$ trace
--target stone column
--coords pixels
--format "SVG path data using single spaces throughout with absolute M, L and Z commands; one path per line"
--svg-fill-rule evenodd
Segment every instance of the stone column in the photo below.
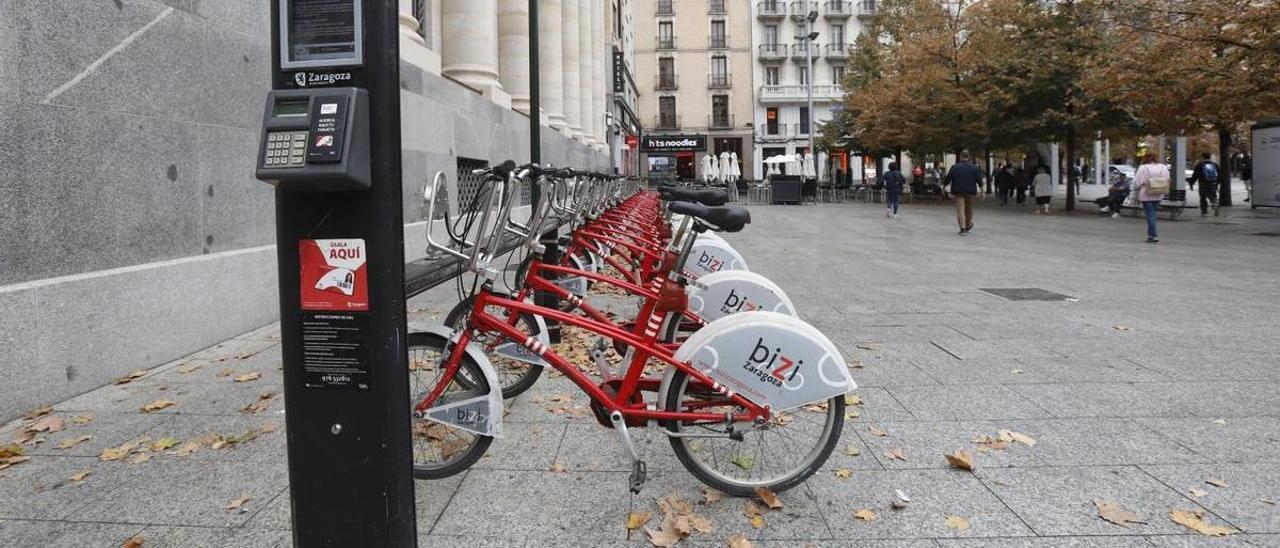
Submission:
M 591 32 L 593 48 L 592 54 L 594 91 L 593 96 L 593 131 L 598 149 L 604 150 L 609 144 L 608 131 L 605 121 L 605 115 L 608 110 L 612 87 L 612 51 L 605 32 L 606 10 L 605 0 L 593 0 Z
M 562 0 L 538 0 L 540 104 L 546 115 L 547 125 L 553 129 L 564 131 L 567 125 L 564 113 L 562 26 Z
M 562 31 L 561 36 L 563 47 L 563 58 L 562 77 L 564 92 L 564 112 L 568 127 L 567 133 L 571 138 L 578 139 L 582 133 L 581 102 L 580 74 L 579 59 L 579 5 L 578 0 L 562 0 Z
M 501 92 L 501 85 L 499 81 L 498 26 L 497 0 L 442 0 L 442 70 L 443 74 L 488 94 L 494 89 Z
M 593 53 L 595 49 L 591 31 L 594 0 L 578 0 L 579 12 L 579 22 L 577 36 L 579 44 L 580 111 L 582 132 L 582 142 L 589 146 L 594 147 L 595 143 L 594 95 L 594 65 Z
M 499 50 L 499 73 L 501 85 L 507 93 L 511 94 L 513 109 L 529 115 L 530 92 L 529 69 L 529 37 L 528 4 L 527 0 L 499 0 L 498 22 L 499 30 L 498 40 Z
M 424 22 L 417 20 L 417 14 L 413 10 L 413 0 L 399 0 L 399 20 L 400 50 L 401 60 L 422 68 L 428 72 L 439 75 L 441 71 L 439 55 L 435 52 L 419 32 L 419 28 Z M 429 19 L 426 25 L 430 25 Z

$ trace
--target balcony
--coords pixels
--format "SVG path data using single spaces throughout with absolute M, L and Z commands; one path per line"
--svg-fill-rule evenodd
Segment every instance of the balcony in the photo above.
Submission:
M 726 73 L 713 73 L 708 73 L 708 89 L 726 89 L 732 87 L 732 78 L 730 74 Z
M 757 17 L 761 19 L 779 19 L 785 17 L 787 12 L 784 0 L 758 0 L 757 9 Z
M 727 37 L 726 35 L 719 35 L 713 34 L 709 36 L 708 45 L 709 49 L 726 49 L 729 47 Z
M 786 44 L 769 44 L 767 43 L 758 45 L 758 58 L 762 61 L 782 61 L 787 58 L 788 48 Z
M 791 47 L 791 58 L 798 60 L 806 60 L 809 46 L 808 43 L 803 42 L 794 44 Z M 820 57 L 821 53 L 815 46 L 814 57 Z
M 656 15 L 663 16 L 671 16 L 675 15 L 674 10 L 674 0 L 659 0 L 656 4 Z
M 852 16 L 854 12 L 854 7 L 852 1 L 842 0 L 827 0 L 823 6 L 823 14 L 825 18 L 838 20 L 841 19 L 846 19 Z
M 834 62 L 842 62 L 847 61 L 851 47 L 851 44 L 826 44 L 823 49 L 823 53 L 828 60 Z
M 766 104 L 789 103 L 802 103 L 808 100 L 807 90 L 808 86 L 796 84 L 784 84 L 780 85 L 762 85 L 757 96 L 759 102 Z M 815 102 L 827 102 L 838 101 L 843 98 L 843 91 L 841 86 L 833 84 L 814 84 L 813 89 L 813 97 Z
M 873 18 L 877 12 L 877 2 L 874 0 L 858 0 L 858 17 L 863 18 Z
M 819 8 L 819 2 L 815 1 L 792 1 L 790 4 L 790 14 L 793 19 L 798 20 L 803 20 L 812 12 L 817 12 Z
M 678 78 L 673 74 L 663 74 L 661 73 L 655 76 L 655 90 L 663 91 L 672 90 L 678 90 Z
M 735 127 L 733 115 L 725 112 L 720 115 L 708 115 L 708 129 L 731 129 Z
M 662 130 L 673 130 L 681 128 L 681 119 L 679 115 L 659 115 L 654 118 L 653 129 Z
M 759 136 L 762 140 L 769 141 L 785 141 L 788 137 L 788 125 L 783 123 L 774 123 L 772 124 L 766 123 L 757 129 Z
M 676 37 L 672 36 L 658 36 L 656 39 L 655 49 L 659 51 L 668 51 L 677 49 L 677 44 Z
M 725 0 L 709 0 L 708 15 L 727 15 L 727 10 L 725 6 Z
M 795 137 L 808 137 L 810 133 L 811 124 L 805 123 L 801 123 L 797 124 L 793 124 L 792 127 L 793 131 L 792 136 Z

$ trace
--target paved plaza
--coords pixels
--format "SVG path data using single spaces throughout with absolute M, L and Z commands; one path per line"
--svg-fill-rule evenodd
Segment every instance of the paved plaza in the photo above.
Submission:
M 661 521 L 657 500 L 674 494 L 710 523 L 711 532 L 695 532 L 679 545 L 722 546 L 737 533 L 762 546 L 862 546 L 882 548 L 1280 546 L 1280 360 L 1276 353 L 1280 236 L 1280 214 L 1237 207 L 1208 220 L 1191 211 L 1181 221 L 1162 223 L 1161 244 L 1148 246 L 1140 218 L 1100 218 L 1087 203 L 1081 212 L 1040 217 L 987 199 L 978 205 L 974 234 L 959 239 L 950 206 L 906 203 L 901 220 L 887 220 L 880 205 L 857 203 L 752 208 L 753 222 L 744 233 L 726 235 L 753 267 L 785 288 L 803 316 L 840 345 L 853 367 L 859 401 L 834 455 L 815 477 L 781 496 L 782 508 L 765 511 L 763 527 L 753 527 L 740 499 L 707 500 L 701 484 L 681 468 L 661 433 L 640 433 L 651 476 L 641 495 L 631 496 L 626 487 L 628 465 L 614 436 L 585 412 L 585 397 L 561 377 L 547 376 L 510 405 L 505 435 L 472 470 L 446 480 L 417 482 L 418 526 L 422 546 L 648 546 L 644 529 L 627 530 L 628 515 L 648 511 Z M 136 377 L 50 406 L 52 413 L 0 426 L 0 448 L 18 438 L 28 459 L 0 471 L 0 546 L 118 547 L 136 535 L 146 548 L 288 546 L 290 525 L 278 328 L 271 325 Z M 412 301 L 413 323 L 437 321 L 455 301 L 451 284 Z M 1171 511 L 1185 511 L 1207 524 L 1239 532 L 1224 538 L 1208 538 L 1171 519 Z M 1132 513 L 1128 526 L 1100 519 L 1096 500 Z M 944 455 L 962 448 L 973 454 L 973 472 L 952 468 Z M 902 494 L 910 500 L 899 510 L 890 506 Z M 871 510 L 874 520 L 854 518 L 858 510 Z

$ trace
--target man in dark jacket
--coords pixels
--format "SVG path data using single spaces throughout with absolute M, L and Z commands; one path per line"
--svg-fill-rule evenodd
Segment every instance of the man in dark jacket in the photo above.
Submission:
M 999 167 L 995 176 L 995 186 L 997 194 L 1002 206 L 1007 205 L 1013 186 L 1013 175 L 1010 173 L 1008 164 L 1001 164 Z
M 966 236 L 973 228 L 973 222 L 972 203 L 981 188 L 983 177 L 981 170 L 972 162 L 972 155 L 967 149 L 960 153 L 958 162 L 951 167 L 944 180 L 943 186 L 949 187 L 955 201 L 957 210 L 957 220 L 960 228 L 959 235 Z
M 1204 153 L 1201 160 L 1194 166 L 1192 178 L 1188 180 L 1189 187 L 1193 189 L 1198 181 L 1201 185 L 1199 193 L 1200 200 L 1201 217 L 1208 216 L 1208 207 L 1212 205 L 1214 216 L 1218 216 L 1220 211 L 1218 203 L 1218 186 L 1220 171 L 1219 165 L 1212 161 L 1210 153 Z

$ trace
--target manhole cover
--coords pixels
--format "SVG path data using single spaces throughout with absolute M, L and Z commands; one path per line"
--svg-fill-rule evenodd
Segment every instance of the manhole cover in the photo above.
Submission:
M 980 290 L 1012 301 L 1064 301 L 1074 298 L 1072 297 L 1038 288 L 980 288 Z
M 1261 236 L 1276 237 L 1280 237 L 1280 233 L 1270 232 L 1261 232 L 1253 234 L 1256 235 Z

